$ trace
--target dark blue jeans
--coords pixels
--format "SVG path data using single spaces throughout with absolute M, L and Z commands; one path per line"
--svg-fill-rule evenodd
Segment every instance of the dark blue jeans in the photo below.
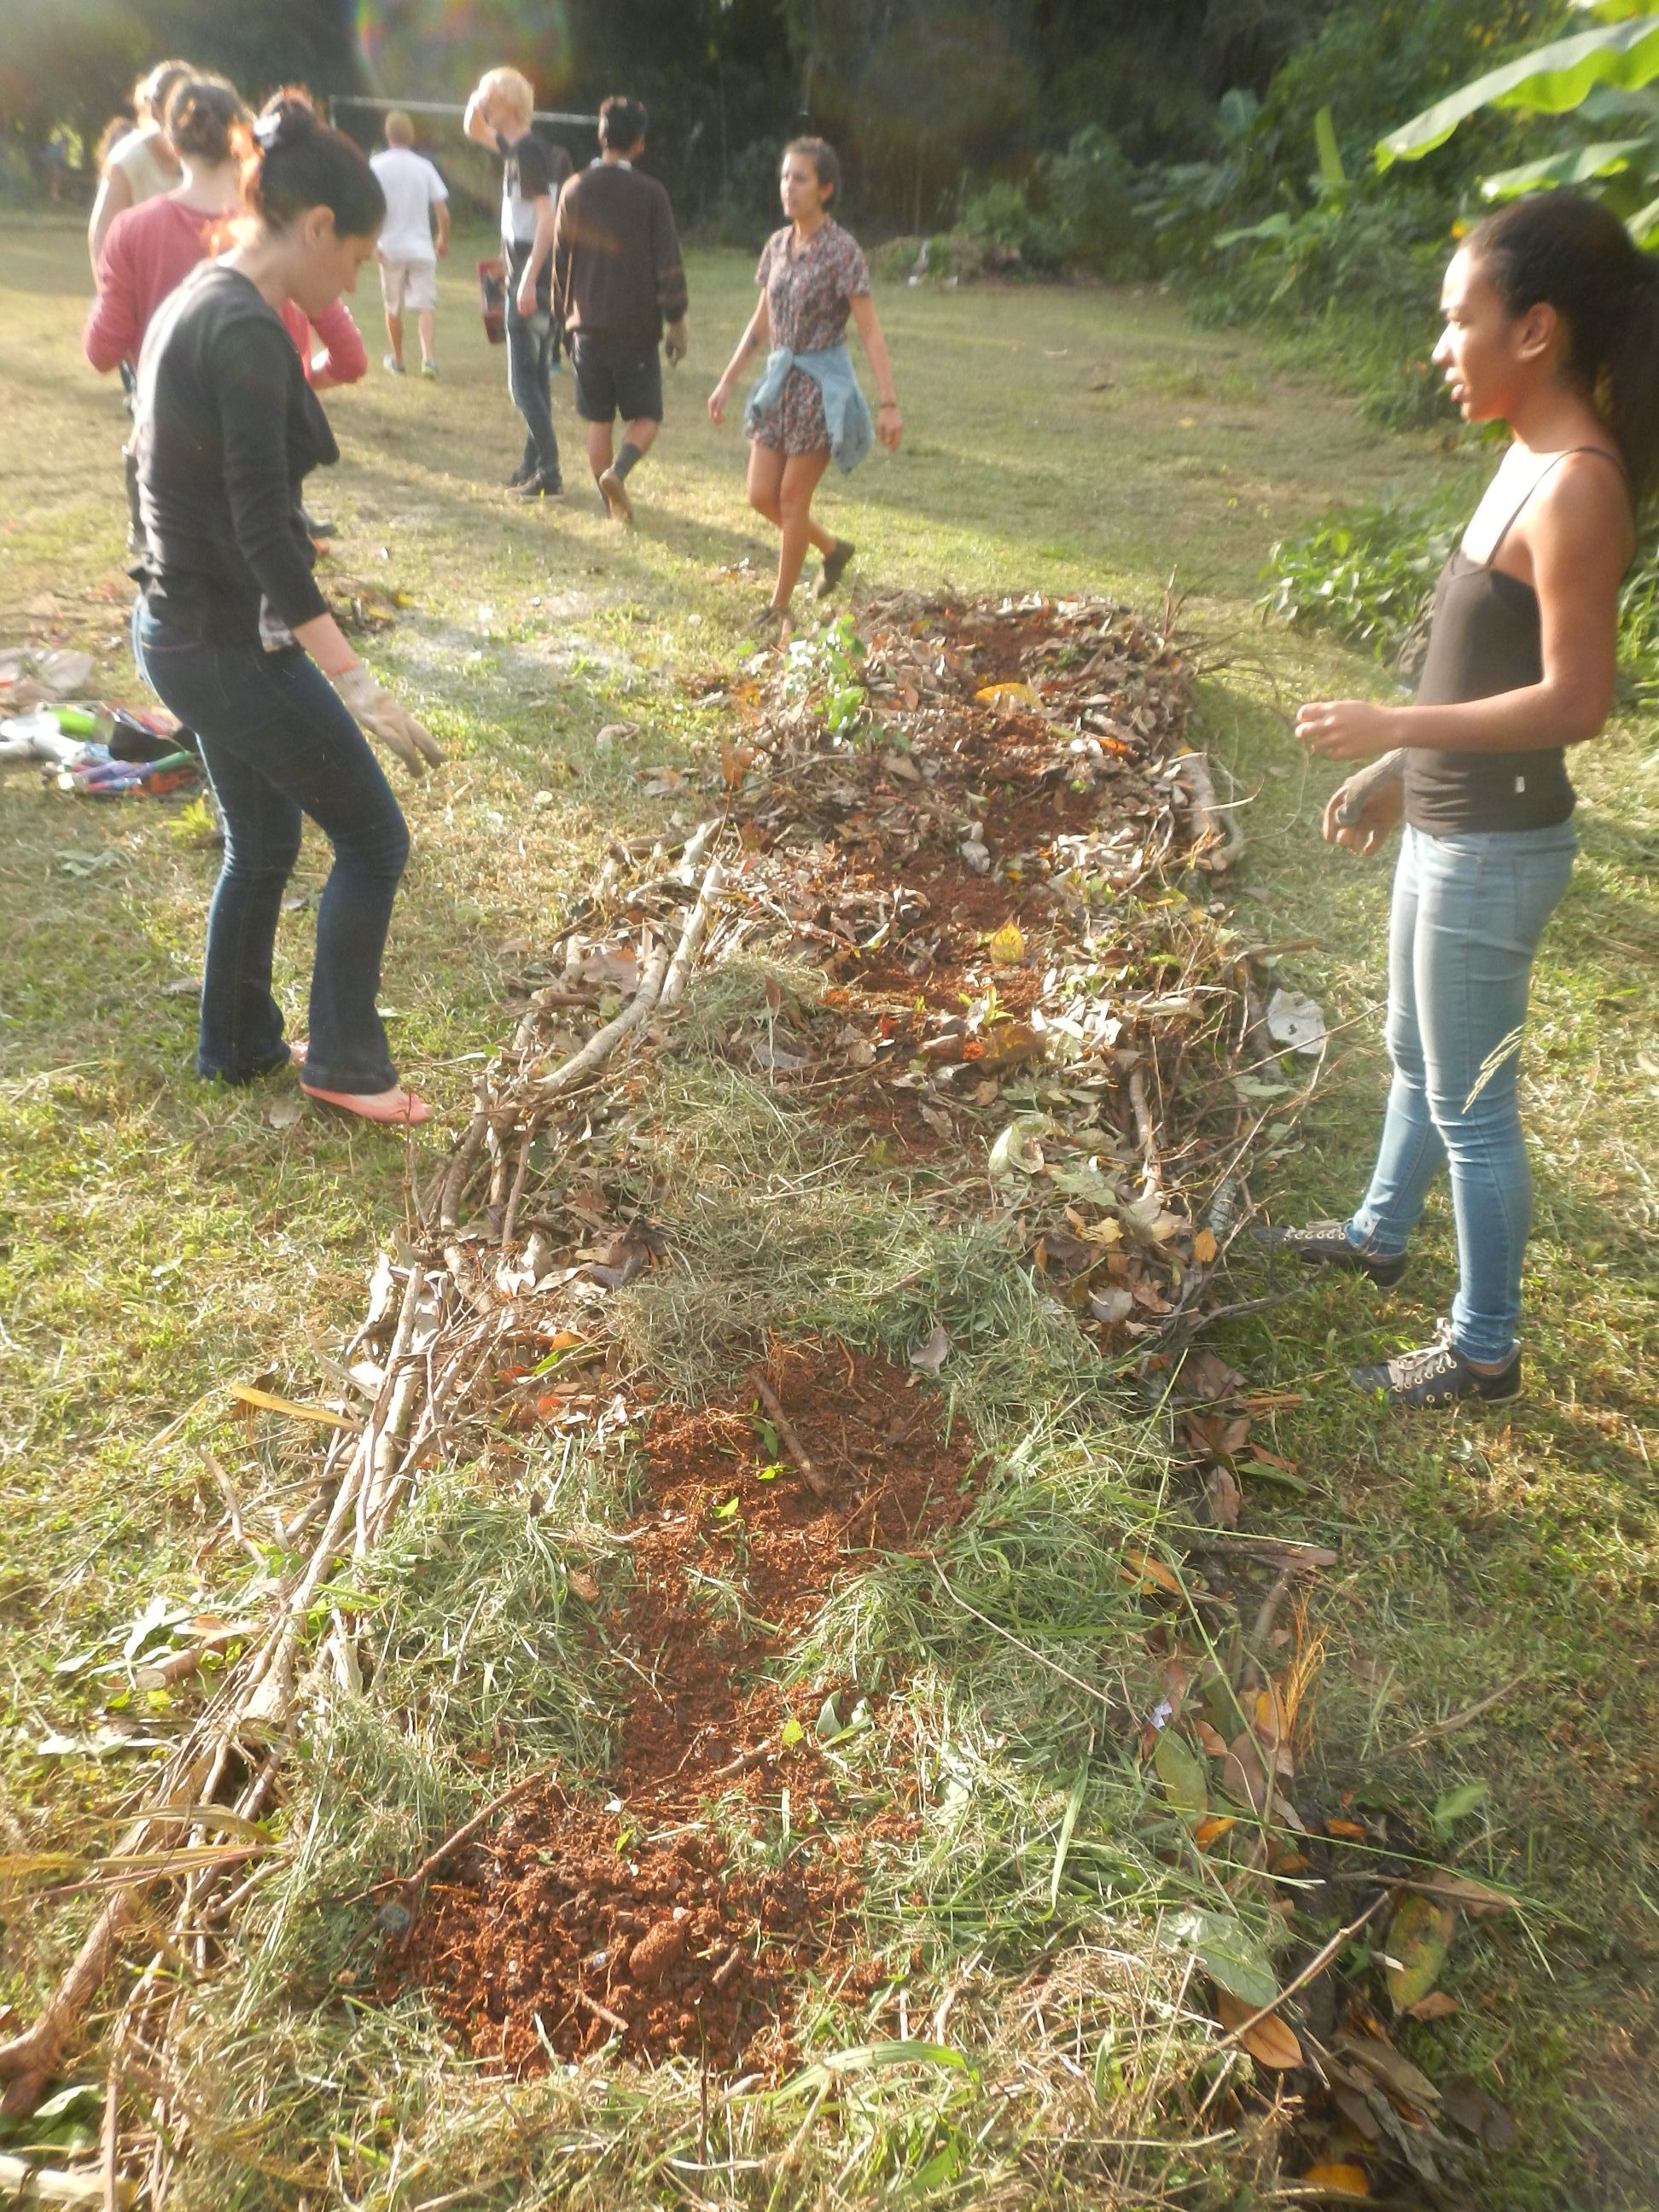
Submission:
M 305 1080 L 314 1088 L 354 1093 L 384 1091 L 398 1081 L 376 1003 L 390 914 L 409 851 L 408 832 L 396 799 L 356 723 L 317 667 L 298 646 L 268 653 L 258 644 L 229 647 L 178 641 L 143 611 L 134 625 L 140 672 L 172 712 L 195 732 L 226 825 L 224 863 L 210 910 L 197 1064 L 201 1075 L 240 1085 L 288 1064 L 283 1016 L 271 992 L 272 956 L 283 893 L 300 852 L 303 817 L 309 817 L 330 840 L 335 858 L 318 911 Z
M 528 258 L 529 246 L 516 247 L 507 259 L 505 312 L 509 393 L 527 428 L 521 468 L 556 478 L 560 472 L 558 449 L 551 416 L 550 383 L 554 347 L 550 311 L 538 304 L 537 315 L 528 319 L 520 315 L 517 303 L 517 289 Z

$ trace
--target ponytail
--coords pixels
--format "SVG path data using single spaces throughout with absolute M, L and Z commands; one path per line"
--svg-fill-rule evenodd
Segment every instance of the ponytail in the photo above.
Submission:
M 1635 248 L 1625 303 L 1616 316 L 1607 352 L 1604 412 L 1627 470 L 1638 510 L 1659 489 L 1659 258 Z
M 348 137 L 319 121 L 307 99 L 287 91 L 270 100 L 252 126 L 253 149 L 243 167 L 243 200 L 247 210 L 274 229 L 284 229 L 313 208 L 328 209 L 338 236 L 365 237 L 379 233 L 386 208 L 381 185 L 362 152 Z
M 234 87 L 224 78 L 191 74 L 177 84 L 167 100 L 164 128 L 177 153 L 193 161 L 216 167 L 228 161 L 244 142 L 248 114 Z
M 1604 204 L 1579 191 L 1565 188 L 1528 195 L 1484 220 L 1465 241 L 1471 258 L 1495 286 L 1511 317 L 1540 303 L 1554 307 L 1567 333 L 1567 370 L 1583 384 L 1619 449 L 1638 511 L 1659 489 L 1659 261 L 1636 246 L 1624 225 Z

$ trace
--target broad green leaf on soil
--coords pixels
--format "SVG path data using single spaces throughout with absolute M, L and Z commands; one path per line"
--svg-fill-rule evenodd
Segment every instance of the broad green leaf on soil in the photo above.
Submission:
M 1171 1803 L 1182 1814 L 1202 1816 L 1209 1808 L 1208 1777 L 1205 1763 L 1171 1728 L 1165 1727 L 1158 1735 L 1153 1756 L 1154 1765 Z
M 1384 172 L 1397 160 L 1417 160 L 1446 142 L 1465 119 L 1483 107 L 1518 108 L 1553 114 L 1565 113 L 1578 106 L 1594 86 L 1639 87 L 1659 76 L 1659 15 L 1649 15 L 1636 20 L 1602 26 L 1540 47 L 1486 74 L 1426 109 L 1382 139 L 1375 150 L 1377 168 Z
M 836 2080 L 857 2073 L 882 2071 L 905 2065 L 920 2064 L 962 2072 L 977 2081 L 980 2071 L 963 2053 L 950 2046 L 921 2041 L 892 2040 L 854 2046 L 827 2056 L 781 2086 L 773 2094 L 775 2101 L 787 2101 L 825 2090 Z
M 1445 1794 L 1436 1803 L 1431 1816 L 1434 1827 L 1443 1834 L 1447 1833 L 1460 1820 L 1470 1815 L 1486 1802 L 1490 1795 L 1490 1784 L 1483 1779 L 1471 1782 Z
M 1385 1981 L 1391 2001 L 1400 2012 L 1416 2005 L 1434 1989 L 1445 1966 L 1455 1928 L 1455 1916 L 1450 1908 L 1414 1893 L 1402 1897 L 1391 1921 L 1383 1962 Z
M 783 1747 L 789 1748 L 804 1741 L 805 1731 L 800 1721 L 792 1715 L 785 1722 L 781 1731 L 781 1742 Z
M 1014 1121 L 1000 1133 L 991 1148 L 988 1166 L 992 1180 L 1007 1181 L 1018 1174 L 1034 1175 L 1042 1171 L 1045 1158 L 1039 1139 L 1052 1126 L 1045 1116 L 1035 1116 Z
M 1510 199 L 1537 190 L 1578 185 L 1634 169 L 1646 179 L 1659 171 L 1659 137 L 1648 135 L 1639 137 L 1603 142 L 1582 148 L 1571 148 L 1482 178 L 1479 185 L 1483 198 L 1492 201 Z
M 1193 1908 L 1164 1922 L 1160 1940 L 1170 1949 L 1189 1951 L 1218 1986 L 1255 2009 L 1272 2002 L 1279 1993 L 1277 1980 L 1265 1949 L 1258 1937 L 1242 1921 Z

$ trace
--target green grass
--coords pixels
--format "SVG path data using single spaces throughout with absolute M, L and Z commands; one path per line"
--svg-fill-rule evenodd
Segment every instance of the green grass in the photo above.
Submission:
M 1659 2186 L 1650 2081 L 1658 1973 L 1659 781 L 1649 744 L 1615 732 L 1579 768 L 1584 857 L 1540 965 L 1524 1099 L 1539 1184 L 1528 1286 L 1529 1391 L 1518 1407 L 1412 1423 L 1380 1418 L 1347 1390 L 1344 1370 L 1378 1346 L 1419 1341 L 1451 1281 L 1443 1204 L 1407 1285 L 1332 1284 L 1234 1325 L 1221 1344 L 1256 1389 L 1292 1394 L 1258 1431 L 1293 1461 L 1304 1492 L 1249 1487 L 1251 1524 L 1340 1543 L 1316 1601 L 1331 1639 L 1320 1700 L 1318 1787 L 1352 1790 L 1425 1832 L 1427 1808 L 1462 1781 L 1491 1793 L 1449 1848 L 1469 1870 L 1514 1885 L 1526 1916 L 1460 1930 L 1449 1982 L 1464 2009 L 1407 2038 L 1437 2079 L 1462 2066 L 1511 2104 L 1521 2140 L 1485 2177 L 1486 2201 L 1528 2211 L 1648 2204 Z M 302 1448 L 282 1425 L 198 1415 L 185 1438 L 150 1448 L 191 1403 L 234 1377 L 301 1396 L 325 1388 L 380 1243 L 406 1205 L 397 1146 L 313 1116 L 273 1126 L 282 1084 L 234 1095 L 203 1089 L 189 1073 L 194 975 L 216 855 L 180 838 L 169 809 L 104 808 L 43 790 L 27 771 L 0 779 L 0 1852 L 97 1848 L 108 1836 L 142 1755 L 36 1756 L 53 1731 L 72 1735 L 96 1717 L 84 1677 L 58 1663 L 161 1593 L 219 1603 L 257 1571 L 226 1544 L 204 1552 L 222 1506 L 204 1444 L 245 1498 L 299 1472 Z M 1338 1024 L 1334 1065 L 1304 1124 L 1255 1188 L 1280 1217 L 1346 1204 L 1363 1180 L 1383 1085 L 1378 1004 L 1387 872 L 1328 851 L 1317 840 L 1327 775 L 1294 747 L 1284 710 L 1297 698 L 1386 680 L 1318 641 L 1261 630 L 1253 612 L 1267 544 L 1339 505 L 1425 494 L 1443 467 L 1438 440 L 1380 435 L 1352 403 L 1246 334 L 1194 329 L 1167 300 L 1131 293 L 883 289 L 907 446 L 831 489 L 831 524 L 857 538 L 864 585 L 1103 591 L 1156 605 L 1172 573 L 1231 665 L 1204 687 L 1200 728 L 1234 780 L 1250 845 L 1234 923 L 1252 942 L 1311 941 L 1283 957 Z M 408 1073 L 454 1128 L 469 1105 L 471 1073 L 513 1020 L 510 982 L 532 942 L 591 874 L 612 830 L 654 825 L 673 803 L 647 797 L 635 770 L 684 760 L 718 732 L 679 680 L 726 665 L 766 588 L 770 548 L 741 502 L 741 441 L 708 425 L 701 405 L 752 299 L 744 257 L 698 256 L 691 264 L 694 346 L 657 451 L 635 478 L 642 526 L 614 534 L 584 495 L 567 378 L 555 394 L 572 496 L 511 511 L 495 487 L 518 453 L 501 359 L 483 346 L 471 297 L 471 247 L 458 241 L 439 319 L 443 381 L 386 378 L 329 397 L 345 460 L 312 501 L 340 525 L 336 568 L 408 595 L 404 617 L 370 650 L 451 747 L 448 769 L 407 794 L 416 860 L 398 905 L 383 994 Z M 605 1684 L 552 1692 L 512 1642 L 512 1624 L 535 1618 L 560 1666 L 556 1573 L 526 1544 L 526 1519 L 464 1474 L 435 1486 L 380 1574 L 377 1616 L 427 1728 L 415 1737 L 349 1708 L 307 1755 L 309 1850 L 282 1876 L 293 1904 L 263 1977 L 198 2022 L 222 2093 L 208 2130 L 275 2114 L 273 2140 L 353 2144 L 327 2199 L 405 2211 L 494 2175 L 486 2203 L 622 2202 L 622 2121 L 667 2156 L 688 2124 L 684 2084 L 559 2081 L 482 2096 L 425 2022 L 357 2020 L 344 2085 L 301 2090 L 342 2060 L 339 2032 L 270 2008 L 325 1964 L 337 1933 L 294 1914 L 403 1856 L 466 1796 L 463 1754 L 521 1714 L 527 1741 L 574 1753 L 605 1725 Z M 763 1097 L 689 1053 L 654 1078 L 682 1137 L 670 1189 L 707 1188 L 678 1224 L 704 1270 L 634 1299 L 628 1340 L 711 1373 L 732 1335 L 786 1299 L 795 1316 L 895 1346 L 936 1298 L 985 1316 L 979 1395 L 960 1408 L 1045 1503 L 1017 1557 L 990 1499 L 971 1592 L 1019 1573 L 1032 1621 L 1126 1638 L 1131 1618 L 1076 1547 L 1156 1499 L 1155 1468 L 1116 1431 L 1119 1472 L 1079 1486 L 1066 1437 L 1016 1405 L 1071 1397 L 1075 1378 L 995 1240 L 833 1179 L 757 1247 L 794 1163 Z M 132 690 L 124 654 L 118 396 L 79 362 L 80 242 L 68 226 L 0 233 L 0 644 L 48 623 L 98 652 L 113 696 Z M 1042 1899 L 1077 1769 L 1076 1713 L 1055 1710 L 1006 1795 L 1012 1759 L 984 1742 L 1041 1689 L 902 1576 L 872 1593 L 918 1667 L 927 1741 L 950 1735 L 990 1786 L 965 1863 L 1028 1938 L 1027 1885 Z M 872 2076 L 848 2092 L 836 2186 L 854 2201 L 1107 2201 L 1081 2170 L 973 2144 L 983 2111 L 958 2081 L 902 2088 Z M 1111 2029 L 1159 1987 L 1127 1928 L 1110 1939 L 1113 1883 L 1146 1893 L 1147 1866 L 1121 1774 L 1099 1784 L 1085 1997 L 1097 2090 L 1121 2127 L 1143 2077 L 1115 2081 Z M 447 1548 L 501 1563 L 478 1651 L 500 1650 L 495 1703 L 431 1695 L 425 1654 L 451 1600 L 418 1562 Z M 1033 2142 L 1081 2142 L 1103 2106 L 1065 2106 L 1029 2045 L 1032 2031 L 968 2008 L 1009 2063 Z M 9 1907 L 0 1990 L 27 2013 L 79 1923 L 75 1906 L 27 1922 Z M 249 2134 L 225 2138 L 198 2186 L 221 2209 L 240 2154 L 244 2203 L 296 2202 Z M 803 2113 L 728 2109 L 716 2120 L 734 2165 L 787 2144 Z M 442 2151 L 442 2175 L 386 2179 L 387 2116 Z M 310 918 L 285 927 L 281 989 L 301 1024 Z M 501 2195 L 508 2145 L 543 2145 L 520 2196 Z M 868 1629 L 832 1618 L 823 1632 L 839 1649 Z M 328 1777 L 354 1771 L 385 1784 L 330 1793 Z M 1270 1287 L 1255 1262 L 1240 1262 L 1238 1295 Z M 600 748 L 602 726 L 626 720 L 639 734 Z

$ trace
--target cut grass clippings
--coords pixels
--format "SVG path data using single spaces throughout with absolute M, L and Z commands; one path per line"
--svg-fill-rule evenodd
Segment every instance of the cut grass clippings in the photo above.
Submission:
M 1336 1819 L 1407 1820 L 1426 1850 L 1523 1895 L 1528 1907 L 1458 1936 L 1448 1978 L 1459 2012 L 1406 2032 L 1406 2046 L 1443 2087 L 1460 2071 L 1516 2114 L 1518 2139 L 1474 2180 L 1507 2209 L 1650 2202 L 1652 1694 L 1638 1653 L 1652 1623 L 1651 1014 L 1654 790 L 1632 739 L 1613 735 L 1582 759 L 1583 860 L 1540 963 L 1527 1096 L 1540 1183 L 1525 1418 L 1466 1413 L 1425 1428 L 1377 1417 L 1340 1388 L 1348 1361 L 1423 1334 L 1449 1267 L 1434 1216 L 1414 1297 L 1238 1273 L 1238 1295 L 1276 1301 L 1221 1340 L 1255 1425 L 1235 1474 L 1253 1528 L 1339 1541 L 1312 1759 Z M 328 1397 L 369 1252 L 402 1210 L 402 1164 L 385 1146 L 311 1118 L 276 1129 L 262 1098 L 215 1099 L 183 1078 L 191 1010 L 163 992 L 194 972 L 212 856 L 144 815 L 89 813 L 7 781 L 7 897 L 21 936 L 7 988 L 6 1510 L 24 1529 L 5 1571 L 10 1741 L 1 1791 L 9 1849 L 106 1853 L 137 1750 L 36 1757 L 48 1738 L 142 1737 L 158 1688 L 105 1718 L 109 1686 L 52 1667 L 137 1623 L 157 1591 L 210 1615 L 258 1555 L 278 1570 L 310 1459 L 282 1416 L 199 1417 L 198 1449 L 143 1453 L 184 1406 L 237 1377 L 305 1402 Z M 788 2145 L 820 2089 L 842 2115 L 848 2159 L 830 2179 L 851 2200 L 881 2194 L 895 2154 L 938 2191 L 1030 2198 L 1030 2176 L 981 2131 L 973 2076 L 876 2039 L 786 2106 L 717 2094 L 691 2114 L 676 2080 L 599 2074 L 491 2091 L 457 2072 L 429 2018 L 281 2010 L 283 1990 L 362 1928 L 337 1900 L 418 1858 L 487 1794 L 478 1759 L 598 1757 L 611 1708 L 561 1704 L 556 1562 L 482 1464 L 434 1485 L 434 1539 L 387 1603 L 416 1663 L 397 1739 L 352 1727 L 312 1740 L 295 1850 L 248 1893 L 250 1936 L 270 1936 L 272 1967 L 211 2030 L 218 2154 L 202 2202 L 294 2204 L 307 2185 L 261 2136 L 335 2146 L 356 2201 L 407 2206 L 485 2180 L 471 2202 L 581 2201 L 672 2116 L 664 2154 L 742 2164 Z M 395 930 L 386 991 L 404 1058 L 459 1121 L 524 954 L 595 872 L 611 825 L 640 833 L 679 802 L 634 781 L 636 762 L 685 768 L 726 733 L 694 679 L 723 674 L 769 555 L 740 513 L 731 462 L 684 392 L 651 467 L 653 514 L 625 548 L 576 504 L 551 538 L 495 506 L 485 423 L 509 424 L 491 356 L 465 350 L 459 283 L 445 292 L 456 346 L 418 423 L 389 380 L 332 397 L 349 464 L 329 490 L 345 566 L 411 602 L 372 648 L 422 696 L 458 768 L 411 802 L 420 855 Z M 908 452 L 854 484 L 866 573 L 921 587 L 1110 589 L 1152 607 L 1176 563 L 1206 631 L 1244 633 L 1266 544 L 1334 507 L 1425 486 L 1425 447 L 1378 437 L 1245 337 L 1194 332 L 1160 301 L 1030 289 L 883 300 L 907 383 Z M 1251 859 L 1237 918 L 1249 944 L 1316 946 L 1274 957 L 1331 1016 L 1336 1048 L 1313 1115 L 1268 1134 L 1278 1215 L 1340 1208 L 1364 1177 L 1379 1097 L 1380 921 L 1387 880 L 1316 847 L 1323 783 L 1288 746 L 1273 700 L 1371 686 L 1372 673 L 1316 646 L 1264 635 L 1262 669 L 1203 684 L 1199 727 L 1244 802 Z M 73 343 L 83 282 L 73 231 L 42 224 L 6 234 L 0 361 L 12 392 L 0 593 L 21 623 L 97 647 L 121 696 L 119 580 L 118 415 L 91 385 L 37 372 Z M 1088 2141 L 1126 2066 L 1121 2025 L 1157 1976 L 1115 1936 L 1073 1960 L 1085 2070 L 1043 2093 L 1043 2124 Z M 1072 1406 L 1081 1382 L 1025 1273 L 951 1231 L 938 1284 L 980 1285 L 1024 1349 L 988 1394 L 1007 1409 L 1023 1389 Z M 758 1169 L 782 1126 L 768 1082 L 696 1060 L 662 1073 L 710 1109 L 703 1156 L 720 1158 L 722 1112 Z M 75 1901 L 6 1917 L 9 1990 L 27 2018 L 85 1910 Z M 742 258 L 693 267 L 702 327 L 747 313 Z M 987 2014 L 1015 2082 L 1048 2007 Z M 1127 2191 L 1202 2179 L 1236 2144 L 1195 2150 L 1174 2177 L 1125 2152 Z M 1086 1518 L 1056 1553 L 1080 1611 L 1097 1621 Z M 965 1613 L 958 1659 L 1032 1664 Z M 96 2130 L 103 2075 L 90 2074 L 57 2129 Z M 866 1293 L 852 1268 L 818 1300 L 842 1328 Z M 899 1218 L 871 1289 L 908 1283 Z M 1051 1873 L 1072 1793 L 1062 1787 L 1035 1858 Z M 684 1348 L 700 1360 L 724 1328 L 688 1307 Z M 921 1332 L 901 1304 L 885 1349 L 905 1359 Z M 482 1722 L 452 1736 L 442 1717 L 477 1694 Z M 800 1200 L 846 1221 L 822 1173 Z M 1078 381 L 1106 357 L 1112 386 L 1079 401 Z M 423 2130 L 420 2171 L 391 2113 Z M 653 1270 L 620 1304 L 667 1288 Z

